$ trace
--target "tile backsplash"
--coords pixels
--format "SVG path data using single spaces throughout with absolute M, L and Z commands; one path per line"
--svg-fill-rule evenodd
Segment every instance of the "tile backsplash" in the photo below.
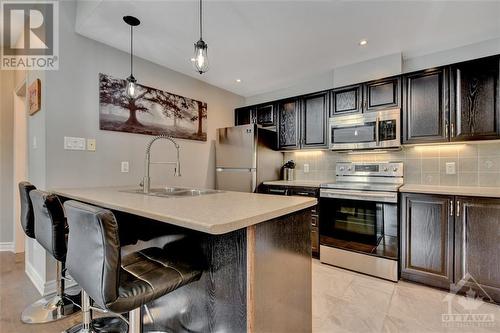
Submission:
M 399 161 L 404 162 L 405 172 L 405 183 L 410 184 L 442 185 L 451 186 L 493 186 L 500 187 L 500 141 L 486 142 L 472 142 L 453 144 L 422 146 L 405 146 L 401 151 L 382 153 L 350 154 L 327 151 L 308 151 L 286 152 L 284 156 L 285 160 L 293 159 L 296 163 L 296 178 L 300 180 L 327 180 L 335 178 L 335 163 L 339 161 L 364 162 Z M 446 174 L 446 165 L 450 162 L 455 163 L 455 174 Z M 309 173 L 304 173 L 304 164 L 309 164 Z

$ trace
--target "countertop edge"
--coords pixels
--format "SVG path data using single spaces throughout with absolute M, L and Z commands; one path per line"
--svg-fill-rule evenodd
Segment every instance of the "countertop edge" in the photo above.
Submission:
M 467 196 L 472 197 L 500 198 L 500 187 L 479 187 L 457 186 L 435 186 L 416 184 L 406 184 L 399 188 L 399 192 L 404 193 L 436 194 L 445 195 Z
M 129 207 L 108 203 L 104 203 L 100 201 L 81 197 L 77 195 L 65 193 L 62 189 L 55 189 L 51 192 L 71 200 L 75 200 L 85 202 L 108 209 L 120 211 L 131 214 L 137 215 L 175 225 L 179 227 L 201 232 L 214 235 L 219 235 L 228 233 L 273 219 L 282 216 L 312 207 L 317 204 L 317 198 L 311 198 L 303 203 L 295 204 L 289 207 L 279 209 L 271 212 L 229 222 L 225 224 L 202 227 L 196 222 L 189 219 L 180 219 L 152 213 L 145 211 L 139 211 Z

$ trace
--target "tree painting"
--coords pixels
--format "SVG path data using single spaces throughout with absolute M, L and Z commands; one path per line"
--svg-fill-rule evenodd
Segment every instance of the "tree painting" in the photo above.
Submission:
M 105 130 L 154 135 L 165 134 L 177 138 L 207 141 L 206 129 L 207 111 L 207 104 L 203 102 L 184 97 L 142 85 L 137 85 L 135 98 L 131 99 L 126 96 L 125 91 L 126 81 L 100 73 L 99 79 L 100 123 L 100 129 Z

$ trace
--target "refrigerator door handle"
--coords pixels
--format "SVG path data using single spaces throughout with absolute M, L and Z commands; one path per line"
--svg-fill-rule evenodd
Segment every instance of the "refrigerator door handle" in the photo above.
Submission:
M 216 171 L 219 172 L 245 172 L 245 173 L 254 171 L 257 169 L 253 168 L 216 168 Z

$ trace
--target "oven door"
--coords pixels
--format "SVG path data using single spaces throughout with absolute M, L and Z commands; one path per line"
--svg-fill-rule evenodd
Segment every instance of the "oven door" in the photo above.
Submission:
M 397 235 L 397 193 L 391 192 L 364 191 L 327 189 L 321 189 L 320 198 L 320 235 L 327 245 L 333 245 L 337 247 L 349 247 L 351 242 L 358 244 L 365 244 L 369 247 L 378 245 L 384 234 L 390 234 Z

